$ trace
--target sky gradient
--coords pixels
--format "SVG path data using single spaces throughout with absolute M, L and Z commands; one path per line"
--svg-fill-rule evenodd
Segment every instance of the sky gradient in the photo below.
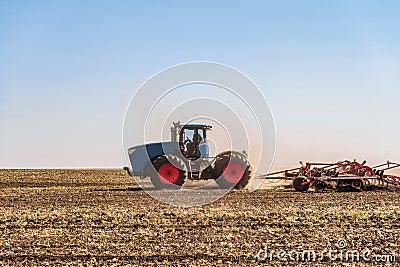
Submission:
M 275 167 L 294 166 L 299 160 L 312 161 L 318 160 L 333 161 L 348 158 L 366 159 L 373 163 L 387 160 L 400 161 L 400 126 L 398 122 L 400 90 L 400 3 L 396 1 L 103 1 L 0 1 L 0 168 L 121 167 L 125 164 L 122 152 L 122 127 L 125 111 L 134 92 L 148 77 L 169 66 L 188 61 L 215 61 L 237 68 L 247 75 L 259 86 L 269 103 L 275 118 L 277 137 Z

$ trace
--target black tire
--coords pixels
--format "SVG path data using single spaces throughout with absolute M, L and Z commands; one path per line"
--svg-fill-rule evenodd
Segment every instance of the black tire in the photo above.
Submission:
M 225 189 L 229 189 L 233 188 L 238 189 L 243 189 L 249 182 L 251 176 L 250 165 L 245 155 L 235 152 L 226 152 L 219 155 L 216 158 L 214 169 L 214 178 L 216 182 L 221 188 Z
M 172 155 L 165 155 L 156 158 L 152 162 L 154 168 L 150 174 L 150 178 L 152 183 L 156 189 L 180 189 L 184 183 L 186 179 L 186 167 L 184 163 L 181 159 L 176 156 Z
M 293 185 L 294 189 L 298 192 L 305 192 L 309 190 L 310 184 L 308 184 L 302 185 L 302 183 L 307 181 L 308 180 L 304 177 L 303 177 L 299 176 L 301 177 L 296 177 L 293 181 Z
M 364 185 L 363 181 L 361 180 L 352 180 L 351 184 L 352 188 L 356 191 L 363 191 Z
M 320 191 L 328 188 L 328 185 L 323 181 L 317 180 L 319 181 L 315 181 L 313 184 L 314 189 L 315 187 L 315 190 Z

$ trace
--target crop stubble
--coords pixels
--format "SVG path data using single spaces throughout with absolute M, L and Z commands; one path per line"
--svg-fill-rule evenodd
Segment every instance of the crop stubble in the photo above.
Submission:
M 321 251 L 342 238 L 346 240 L 349 247 L 360 250 L 367 248 L 378 254 L 389 254 L 398 253 L 400 217 L 399 193 L 383 191 L 354 193 L 315 192 L 303 193 L 280 190 L 261 190 L 251 193 L 244 191 L 233 191 L 216 202 L 201 207 L 185 208 L 174 207 L 156 201 L 135 185 L 130 177 L 120 170 L 0 170 L 0 265 L 42 265 L 47 263 L 53 265 L 104 265 L 122 264 L 141 265 L 205 265 L 253 265 L 272 264 L 297 266 L 299 262 L 258 262 L 257 253 L 264 245 L 274 250 L 309 249 Z M 334 265 L 321 262 L 314 265 Z

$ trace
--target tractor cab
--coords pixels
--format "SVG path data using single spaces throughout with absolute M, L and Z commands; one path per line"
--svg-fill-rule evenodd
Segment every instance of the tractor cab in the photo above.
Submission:
M 183 155 L 188 159 L 193 160 L 199 159 L 201 157 L 209 157 L 209 148 L 207 142 L 207 131 L 212 129 L 212 125 L 196 124 L 189 124 L 183 125 L 178 123 L 174 123 L 174 125 L 171 129 L 171 141 L 178 141 L 180 150 Z

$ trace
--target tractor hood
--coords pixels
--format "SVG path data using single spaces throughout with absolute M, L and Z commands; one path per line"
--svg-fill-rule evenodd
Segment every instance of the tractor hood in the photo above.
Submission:
M 138 173 L 142 172 L 147 165 L 155 157 L 167 154 L 170 154 L 179 151 L 179 142 L 160 142 L 158 143 L 153 143 L 135 146 L 128 149 L 128 153 L 129 157 L 133 170 L 133 172 Z

